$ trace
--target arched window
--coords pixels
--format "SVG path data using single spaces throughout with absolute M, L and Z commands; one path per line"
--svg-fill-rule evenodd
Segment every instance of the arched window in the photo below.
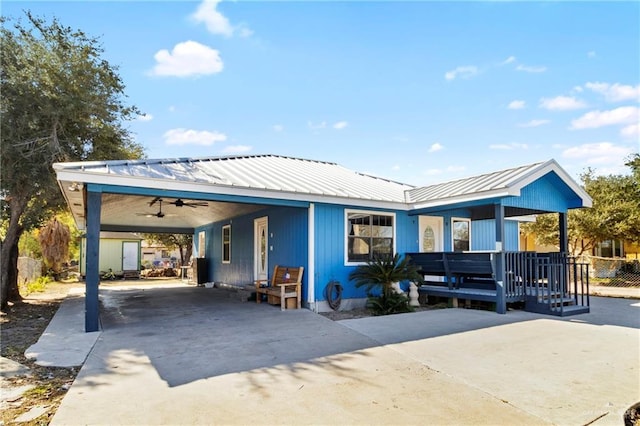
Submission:
M 423 235 L 423 251 L 426 252 L 431 252 L 435 251 L 435 233 L 433 229 L 429 224 L 425 229 Z

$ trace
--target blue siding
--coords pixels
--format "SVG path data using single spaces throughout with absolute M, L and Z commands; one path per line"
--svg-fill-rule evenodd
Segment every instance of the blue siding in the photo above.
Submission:
M 254 219 L 264 216 L 268 217 L 269 277 L 275 265 L 304 266 L 308 270 L 307 260 L 308 256 L 308 210 L 302 208 L 280 207 L 272 207 L 254 213 L 215 223 L 196 229 L 194 240 L 197 246 L 197 232 L 204 230 L 206 234 L 206 256 L 209 261 L 209 278 L 213 281 L 236 285 L 252 284 L 254 280 Z M 231 262 L 227 264 L 222 263 L 222 229 L 223 225 L 231 225 Z M 306 277 L 303 275 L 303 287 L 306 287 Z
M 486 220 L 480 220 L 472 221 L 471 228 L 471 250 L 483 251 L 486 250 L 495 250 L 496 246 L 495 245 L 496 234 L 495 229 L 495 220 L 491 219 Z M 505 220 L 505 235 L 504 242 L 506 251 L 517 251 L 519 246 L 519 229 L 517 221 L 509 220 Z
M 502 203 L 506 206 L 528 208 L 553 212 L 565 212 L 570 208 L 581 207 L 581 201 L 565 183 L 554 173 L 550 173 L 521 189 L 521 197 L 506 197 Z
M 340 282 L 343 287 L 343 298 L 366 298 L 366 290 L 362 288 L 358 289 L 348 279 L 350 272 L 354 270 L 357 266 L 345 266 L 345 210 L 351 207 L 323 204 L 315 204 L 315 299 L 319 301 L 326 300 L 325 289 L 328 283 L 333 280 Z M 357 210 L 376 212 L 395 213 L 396 217 L 395 229 L 396 233 L 395 250 L 400 253 L 417 250 L 418 218 L 402 211 L 376 210 L 358 208 Z

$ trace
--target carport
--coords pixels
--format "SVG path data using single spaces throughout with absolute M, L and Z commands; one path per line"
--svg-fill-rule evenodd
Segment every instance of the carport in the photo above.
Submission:
M 87 243 L 86 255 L 85 332 L 99 331 L 99 308 L 98 289 L 100 281 L 99 260 L 99 241 L 100 231 L 126 232 L 195 234 L 197 229 L 211 223 L 249 214 L 275 206 L 308 209 L 310 203 L 300 200 L 285 200 L 276 192 L 263 190 L 257 198 L 254 191 L 239 188 L 227 183 L 214 185 L 221 177 L 204 175 L 201 169 L 189 169 L 189 159 L 151 160 L 63 163 L 54 164 L 59 184 L 74 217 L 78 228 L 85 231 Z

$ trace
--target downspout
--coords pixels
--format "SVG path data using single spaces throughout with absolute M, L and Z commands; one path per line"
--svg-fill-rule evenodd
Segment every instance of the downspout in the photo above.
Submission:
M 315 204 L 310 202 L 308 210 L 308 258 L 307 263 L 308 267 L 307 280 L 307 301 L 309 309 L 317 313 L 317 307 L 315 293 Z

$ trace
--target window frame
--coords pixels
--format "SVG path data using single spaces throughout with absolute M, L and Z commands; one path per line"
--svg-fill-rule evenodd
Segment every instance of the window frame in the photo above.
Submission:
M 355 266 L 364 264 L 368 261 L 349 261 L 349 218 L 350 214 L 362 214 L 372 216 L 386 216 L 391 218 L 392 221 L 391 252 L 392 257 L 396 252 L 396 238 L 397 218 L 395 212 L 391 212 L 376 210 L 368 210 L 346 209 L 344 211 L 344 266 Z M 368 256 L 371 260 L 371 251 Z
M 468 250 L 462 250 L 462 252 L 471 251 L 472 245 L 472 237 L 471 226 L 472 222 L 470 218 L 452 217 L 451 220 L 451 251 L 456 253 L 455 246 L 455 241 L 456 241 L 454 233 L 454 226 L 455 222 L 466 222 L 468 225 Z
M 221 232 L 222 257 L 222 264 L 231 264 L 231 224 L 222 225 Z M 225 241 L 225 233 L 228 229 L 228 239 L 229 240 Z M 225 246 L 229 246 L 227 248 L 225 251 Z

